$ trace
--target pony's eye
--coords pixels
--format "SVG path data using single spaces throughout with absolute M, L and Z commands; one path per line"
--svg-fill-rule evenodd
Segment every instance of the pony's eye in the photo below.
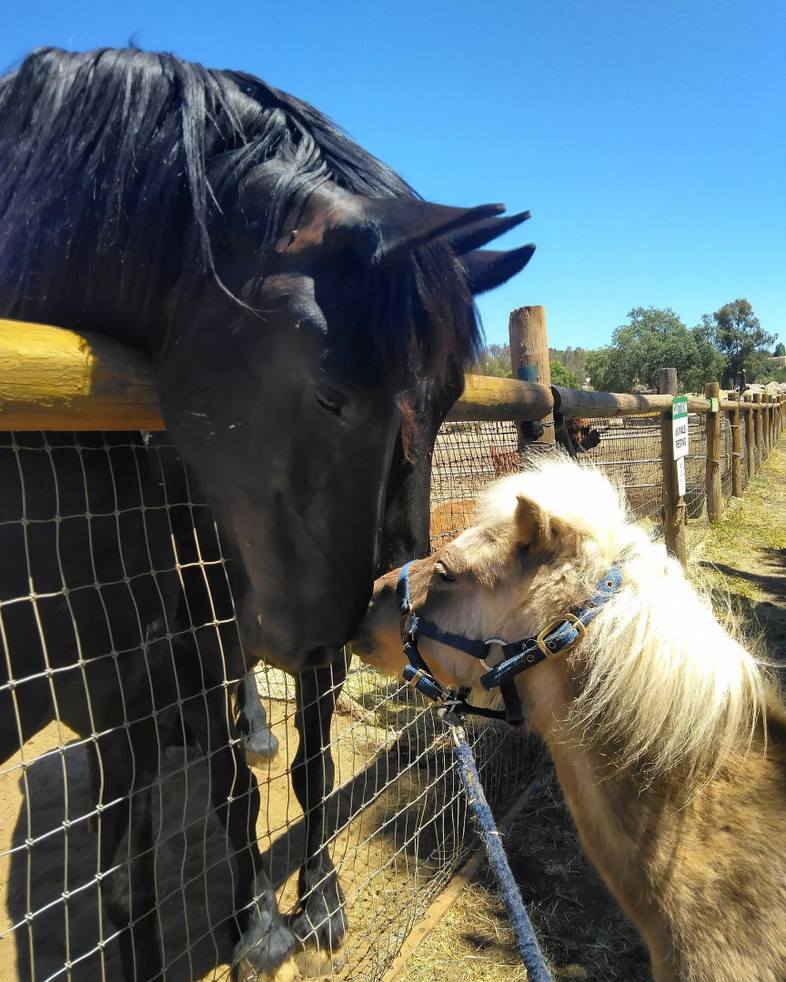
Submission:
M 437 564 L 435 567 L 435 571 L 442 581 L 445 582 L 451 583 L 455 582 L 455 578 L 445 566 L 441 564 Z
M 318 405 L 323 409 L 336 416 L 341 416 L 342 412 L 348 401 L 347 397 L 342 393 L 328 386 L 322 385 L 316 389 L 315 398 Z

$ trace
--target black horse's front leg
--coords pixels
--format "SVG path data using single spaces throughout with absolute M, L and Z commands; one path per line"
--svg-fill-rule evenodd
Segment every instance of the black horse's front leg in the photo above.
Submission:
M 301 942 L 315 944 L 322 950 L 333 951 L 340 947 L 346 930 L 346 922 L 343 909 L 343 897 L 335 870 L 324 842 L 326 835 L 326 798 L 334 788 L 335 768 L 330 749 L 330 726 L 337 699 L 347 675 L 347 653 L 342 649 L 329 667 L 302 673 L 296 680 L 296 725 L 299 735 L 299 744 L 292 768 L 292 783 L 295 794 L 304 812 L 306 833 L 306 857 L 299 876 L 299 906 L 290 924 Z
M 157 928 L 157 906 L 155 880 L 155 861 L 151 809 L 151 788 L 158 771 L 156 748 L 155 720 L 144 720 L 125 730 L 118 728 L 97 739 L 89 759 L 92 785 L 99 816 L 97 826 L 101 875 L 99 882 L 101 901 L 116 931 L 125 982 L 147 982 L 162 977 L 162 953 Z
M 250 766 L 263 766 L 278 753 L 279 745 L 278 740 L 268 725 L 265 711 L 258 692 L 255 673 L 252 669 L 247 672 L 238 686 L 237 697 L 239 712 L 238 724 L 243 736 L 242 744 L 247 762 Z
M 229 920 L 234 945 L 233 960 L 236 978 L 256 978 L 258 973 L 272 972 L 289 958 L 295 945 L 293 932 L 279 913 L 273 886 L 264 870 L 257 840 L 256 823 L 259 811 L 259 794 L 256 779 L 246 763 L 231 722 L 227 690 L 217 685 L 204 693 L 203 699 L 193 698 L 184 703 L 183 713 L 186 724 L 208 757 L 210 790 L 214 814 L 224 827 L 235 865 L 233 916 Z

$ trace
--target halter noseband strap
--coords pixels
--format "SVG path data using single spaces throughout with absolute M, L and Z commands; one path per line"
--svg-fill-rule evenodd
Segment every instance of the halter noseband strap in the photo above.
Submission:
M 408 661 L 401 673 L 405 681 L 427 697 L 459 712 L 506 720 L 515 726 L 522 722 L 522 710 L 513 680 L 517 675 L 543 661 L 561 656 L 571 650 L 586 633 L 586 628 L 619 588 L 623 579 L 619 565 L 611 566 L 588 600 L 553 620 L 536 636 L 513 642 L 505 642 L 495 638 L 485 640 L 473 639 L 444 630 L 437 625 L 418 616 L 411 604 L 408 561 L 400 570 L 396 591 L 400 614 L 403 648 Z M 436 680 L 418 649 L 418 636 L 430 638 L 478 659 L 488 670 L 480 679 L 482 686 L 488 691 L 499 688 L 505 704 L 505 712 L 471 706 L 466 700 L 469 690 L 463 689 L 456 693 L 446 689 Z M 499 645 L 503 655 L 502 661 L 491 669 L 485 660 L 491 645 Z

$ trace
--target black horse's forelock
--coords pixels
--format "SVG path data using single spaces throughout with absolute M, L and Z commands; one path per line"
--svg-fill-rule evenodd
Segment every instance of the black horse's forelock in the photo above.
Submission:
M 140 344 L 164 294 L 169 303 L 211 277 L 219 284 L 210 225 L 222 203 L 254 167 L 274 157 L 290 164 L 271 196 L 268 229 L 261 230 L 260 257 L 273 245 L 280 221 L 298 195 L 308 194 L 329 179 L 350 192 L 376 197 L 417 196 L 400 177 L 352 141 L 314 108 L 245 73 L 208 69 L 168 54 L 116 48 L 76 54 L 49 48 L 32 53 L 16 71 L 0 79 L 0 314 L 31 319 L 66 317 L 74 328 L 101 330 Z M 391 308 L 389 290 L 384 290 L 387 316 L 371 318 L 367 328 L 380 336 L 368 338 L 381 358 L 420 363 L 420 370 L 440 373 L 450 359 L 466 364 L 474 358 L 481 340 L 477 319 L 466 315 L 472 304 L 450 250 L 436 245 L 409 258 L 407 275 L 389 274 L 388 280 L 410 285 L 410 292 Z

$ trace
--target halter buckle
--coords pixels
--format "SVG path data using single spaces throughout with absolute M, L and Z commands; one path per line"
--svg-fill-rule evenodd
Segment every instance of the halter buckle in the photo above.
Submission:
M 405 684 L 417 692 L 418 683 L 423 679 L 431 681 L 431 677 L 427 672 L 422 669 L 411 666 L 415 669 L 410 678 L 404 678 Z
M 571 650 L 586 634 L 586 627 L 575 614 L 567 613 L 551 621 L 538 635 L 535 640 L 539 649 L 547 659 L 556 659 Z M 571 624 L 575 629 L 577 633 L 576 637 L 563 646 L 557 651 L 550 649 L 546 640 L 547 636 L 558 629 L 566 622 Z

